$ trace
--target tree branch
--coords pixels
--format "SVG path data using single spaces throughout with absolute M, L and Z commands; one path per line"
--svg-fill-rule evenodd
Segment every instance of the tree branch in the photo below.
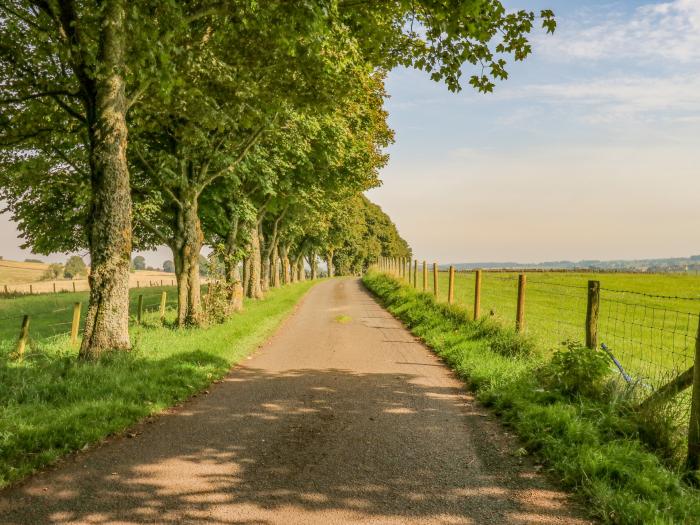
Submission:
M 146 219 L 142 217 L 137 217 L 136 221 L 141 223 L 144 226 L 150 231 L 165 244 L 169 246 L 172 239 L 169 239 L 161 230 Z
M 266 125 L 261 125 L 246 141 L 241 151 L 234 161 L 225 168 L 222 169 L 205 179 L 199 184 L 199 188 L 197 192 L 197 195 L 201 194 L 201 191 L 214 181 L 217 179 L 234 170 L 243 159 L 250 149 L 255 145 L 265 129 L 266 129 Z

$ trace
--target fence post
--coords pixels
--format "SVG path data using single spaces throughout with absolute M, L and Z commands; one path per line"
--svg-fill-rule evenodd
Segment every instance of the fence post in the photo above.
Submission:
M 71 331 L 70 340 L 72 345 L 75 345 L 77 342 L 80 320 L 81 312 L 81 303 L 79 302 L 74 303 L 72 322 L 71 325 Z
M 30 294 L 33 294 L 33 286 L 31 283 L 29 286 L 30 292 Z
M 74 280 L 72 283 L 73 292 L 76 292 L 76 285 Z
M 413 285 L 414 289 L 417 288 L 417 277 L 418 263 L 418 259 L 414 260 L 413 271 Z
M 693 375 L 693 384 L 691 398 L 691 404 L 688 439 L 688 452 L 686 464 L 687 469 L 692 472 L 700 470 L 700 317 L 699 315 L 695 347 L 695 355 Z
M 482 279 L 482 270 L 476 270 L 475 275 L 475 280 L 474 303 L 474 309 L 473 318 L 476 322 L 480 316 L 481 289 Z
M 428 281 L 428 277 L 427 262 L 424 260 L 422 264 L 423 270 L 423 292 L 427 292 Z
M 455 270 L 454 266 L 449 266 L 449 275 L 448 298 L 448 304 L 453 304 L 454 298 L 454 288 L 455 274 Z
M 140 288 L 140 283 L 137 279 L 137 288 Z
M 525 298 L 526 276 L 523 272 L 522 274 L 519 274 L 518 285 L 517 312 L 516 310 L 516 331 L 520 333 L 524 332 L 525 326 Z
M 16 351 L 18 360 L 22 360 L 24 352 L 28 338 L 29 332 L 29 326 L 30 320 L 29 315 L 24 315 L 22 322 L 20 333 L 17 344 Z
M 587 293 L 588 291 L 587 304 L 586 324 L 585 328 L 586 344 L 587 348 L 596 349 L 598 346 L 598 329 L 597 331 L 600 301 L 600 281 L 589 280 L 588 283 Z
M 143 295 L 139 295 L 138 297 L 137 312 L 137 324 L 141 324 L 143 311 Z
M 438 263 L 434 261 L 433 266 L 433 271 L 434 291 L 434 295 L 437 301 L 439 293 L 438 280 L 439 276 L 438 275 Z
M 167 297 L 166 291 L 162 291 L 161 297 L 160 308 L 160 317 L 161 323 L 164 322 L 165 318 L 166 296 Z
M 53 293 L 56 293 L 56 284 L 54 281 L 53 286 Z
M 7 296 L 8 293 L 9 295 L 8 286 L 6 283 L 4 286 L 4 292 Z

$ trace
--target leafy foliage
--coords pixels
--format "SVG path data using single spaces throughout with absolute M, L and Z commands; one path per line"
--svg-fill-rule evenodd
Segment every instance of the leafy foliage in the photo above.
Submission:
M 568 396 L 582 396 L 592 398 L 599 398 L 603 390 L 604 380 L 610 376 L 611 366 L 609 357 L 602 351 L 589 348 L 577 341 L 568 341 L 563 344 L 563 348 L 558 349 L 554 352 L 550 363 L 542 371 L 543 380 L 552 388 Z
M 64 268 L 64 275 L 69 278 L 77 277 L 83 275 L 87 275 L 87 267 L 83 259 L 79 256 L 71 256 L 67 261 Z

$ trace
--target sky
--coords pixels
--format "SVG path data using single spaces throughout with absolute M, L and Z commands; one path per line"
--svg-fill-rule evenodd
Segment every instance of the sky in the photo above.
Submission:
M 554 36 L 533 31 L 533 56 L 509 67 L 510 79 L 498 84 L 494 94 L 478 94 L 468 86 L 456 95 L 418 71 L 396 69 L 387 79 L 389 121 L 397 136 L 389 151 L 391 159 L 380 175 L 384 185 L 368 193 L 392 218 L 418 258 L 445 263 L 499 261 L 537 262 L 555 260 L 654 258 L 700 254 L 700 0 L 641 1 L 561 0 L 504 1 L 508 9 L 554 9 L 559 26 Z M 32 256 L 20 248 L 16 230 L 7 215 L 0 215 L 0 254 L 11 260 Z M 172 256 L 166 248 L 145 255 L 149 265 L 159 266 Z M 41 259 L 62 261 L 66 256 L 59 254 Z
M 391 216 L 419 259 L 455 262 L 572 260 L 668 257 L 700 253 L 700 0 L 648 1 L 538 1 L 506 3 L 510 8 L 554 9 L 559 27 L 553 36 L 535 32 L 532 57 L 509 68 L 510 79 L 498 84 L 494 94 L 481 95 L 468 88 L 455 95 L 417 71 L 394 70 L 388 78 L 390 124 L 396 133 L 396 142 L 390 149 L 391 160 L 382 173 L 383 186 L 367 194 Z

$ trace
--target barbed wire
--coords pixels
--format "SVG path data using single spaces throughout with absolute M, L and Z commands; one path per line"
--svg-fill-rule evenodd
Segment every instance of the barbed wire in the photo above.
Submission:
M 601 291 L 605 291 L 617 293 L 628 294 L 643 296 L 651 298 L 655 298 L 673 300 L 681 300 L 696 301 L 700 301 L 700 296 L 688 297 L 690 296 L 673 296 L 665 295 L 651 294 L 646 292 L 642 292 L 629 290 L 621 290 L 601 287 Z
M 555 286 L 560 287 L 577 289 L 582 290 L 586 290 L 588 286 L 577 285 L 573 285 L 561 283 L 550 282 L 533 280 L 528 277 L 527 284 L 538 284 L 550 286 Z

